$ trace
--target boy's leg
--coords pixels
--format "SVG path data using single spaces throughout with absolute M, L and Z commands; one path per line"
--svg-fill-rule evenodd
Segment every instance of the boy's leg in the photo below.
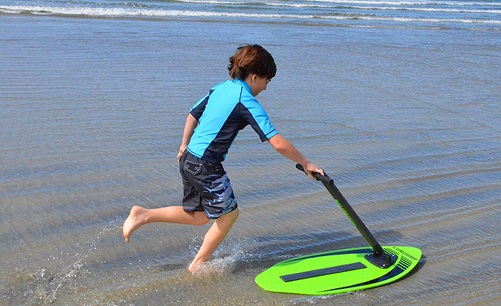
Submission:
M 194 272 L 202 263 L 206 262 L 223 240 L 230 230 L 232 226 L 237 219 L 240 211 L 236 209 L 231 212 L 220 217 L 215 221 L 208 231 L 205 236 L 202 244 L 199 251 L 194 259 L 190 265 L 188 269 L 190 272 Z
M 209 220 L 204 212 L 187 212 L 180 206 L 173 206 L 154 209 L 148 209 L 138 206 L 134 206 L 131 210 L 129 215 L 123 225 L 123 234 L 126 242 L 128 242 L 133 232 L 141 226 L 148 223 L 161 222 L 195 225 L 201 225 L 206 224 Z

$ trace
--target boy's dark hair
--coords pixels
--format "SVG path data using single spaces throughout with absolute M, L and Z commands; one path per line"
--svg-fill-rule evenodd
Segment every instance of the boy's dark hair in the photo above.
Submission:
M 256 45 L 246 45 L 238 48 L 233 56 L 229 60 L 230 62 L 228 66 L 229 74 L 232 79 L 239 78 L 237 79 L 245 80 L 249 74 L 256 74 L 264 78 L 270 79 L 274 77 L 277 69 L 272 55 L 260 45 L 254 44 Z

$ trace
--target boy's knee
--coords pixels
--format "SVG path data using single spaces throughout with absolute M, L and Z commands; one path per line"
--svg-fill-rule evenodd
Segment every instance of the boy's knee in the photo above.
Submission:
M 193 212 L 192 215 L 193 218 L 191 224 L 197 226 L 199 226 L 207 224 L 210 220 L 205 214 L 204 212 Z
M 237 208 L 230 213 L 231 214 L 233 214 L 232 217 L 235 221 L 238 217 L 239 215 L 239 209 Z
M 239 210 L 237 207 L 236 209 L 226 214 L 218 219 L 219 221 L 220 219 L 222 223 L 223 222 L 233 224 L 237 219 L 239 215 Z
M 198 218 L 197 217 L 195 224 L 196 225 L 201 226 L 206 224 L 211 220 L 205 216 L 203 216 Z

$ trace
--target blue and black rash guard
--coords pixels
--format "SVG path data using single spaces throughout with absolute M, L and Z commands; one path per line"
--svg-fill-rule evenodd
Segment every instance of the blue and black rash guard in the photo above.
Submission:
M 226 81 L 217 85 L 210 90 L 209 94 L 194 105 L 190 111 L 191 115 L 195 117 L 199 123 L 194 132 L 187 148 L 190 153 L 198 157 L 213 163 L 219 163 L 223 161 L 232 143 L 239 131 L 250 124 L 253 129 L 257 132 L 262 142 L 267 141 L 278 133 L 271 123 L 268 116 L 263 108 L 252 94 L 249 86 L 244 81 L 237 79 Z

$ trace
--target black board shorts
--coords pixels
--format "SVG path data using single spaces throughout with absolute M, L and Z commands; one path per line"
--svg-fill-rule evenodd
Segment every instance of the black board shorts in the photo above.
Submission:
M 200 211 L 204 211 L 209 219 L 216 219 L 236 209 L 238 205 L 234 197 L 234 194 L 228 176 L 221 163 L 214 163 L 206 161 L 197 157 L 185 150 L 180 160 L 180 171 L 183 182 L 183 191 L 184 193 L 182 201 L 184 210 L 188 212 Z

